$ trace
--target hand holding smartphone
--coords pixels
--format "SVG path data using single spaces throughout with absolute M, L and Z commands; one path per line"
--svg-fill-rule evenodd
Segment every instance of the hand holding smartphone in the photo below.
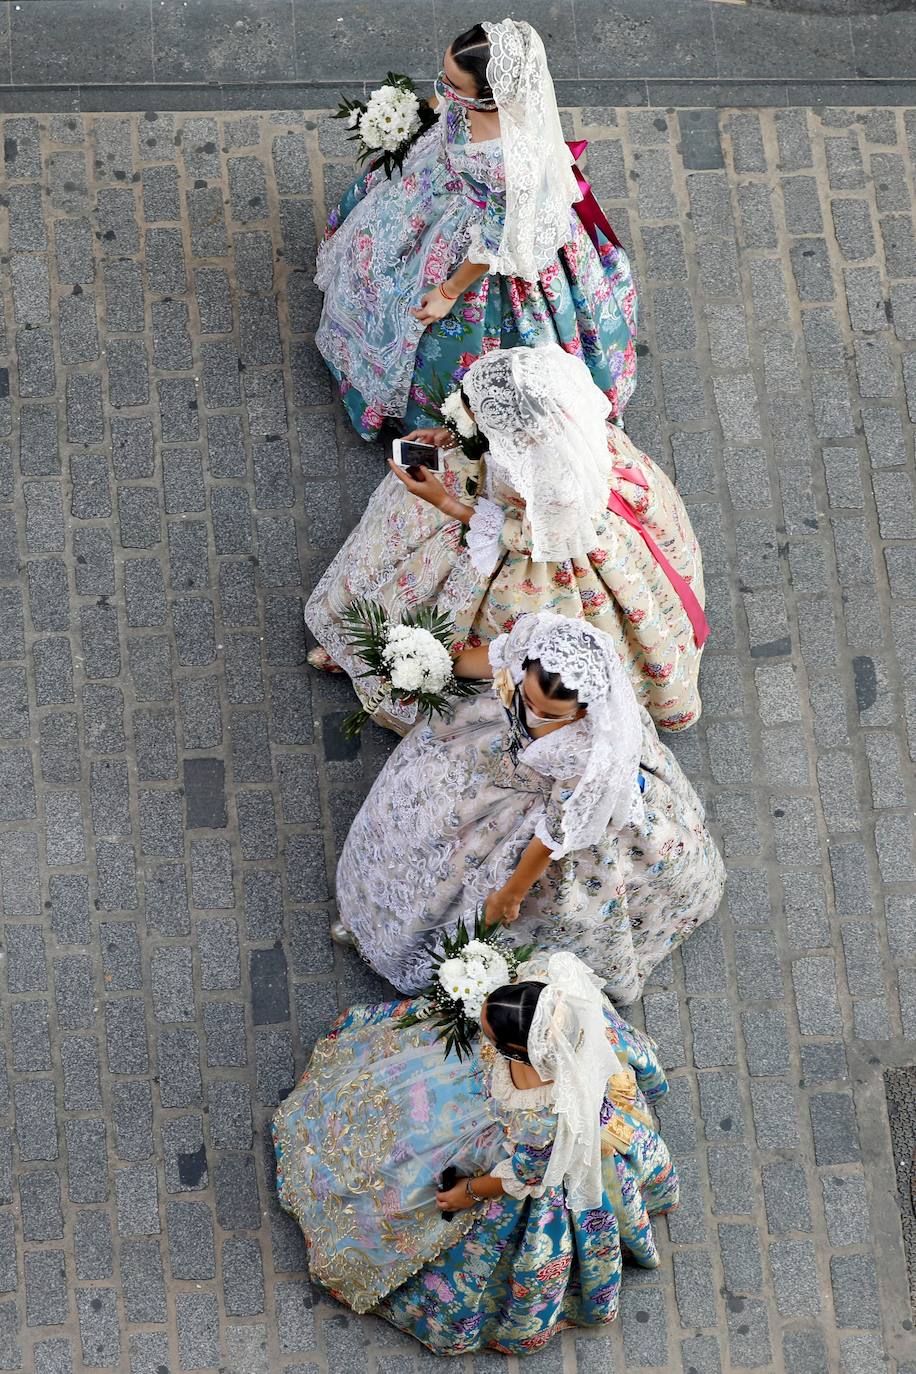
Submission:
M 423 468 L 434 473 L 438 473 L 442 471 L 439 450 L 433 445 L 420 443 L 414 440 L 395 439 L 392 445 L 392 454 L 394 462 L 399 466 L 409 471 L 418 468 Z

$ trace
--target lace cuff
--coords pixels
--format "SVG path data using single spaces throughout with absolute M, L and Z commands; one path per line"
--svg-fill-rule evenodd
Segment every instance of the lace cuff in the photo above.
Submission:
M 502 1184 L 504 1192 L 509 1196 L 517 1200 L 522 1200 L 529 1196 L 536 1197 L 542 1196 L 544 1191 L 543 1185 L 531 1185 L 523 1184 L 518 1178 L 514 1171 L 511 1157 L 496 1164 L 490 1171 L 491 1175 L 499 1179 Z
M 500 538 L 505 519 L 503 509 L 493 501 L 480 497 L 477 501 L 467 529 L 466 544 L 472 562 L 476 570 L 485 577 L 492 575 L 498 563 L 501 549 Z
M 555 861 L 565 856 L 567 850 L 566 846 L 556 841 L 550 833 L 548 829 L 546 814 L 538 820 L 534 834 L 551 852 L 551 860 Z
M 483 225 L 476 223 L 470 226 L 470 238 L 466 256 L 468 261 L 476 265 L 485 267 L 488 273 L 494 273 L 498 272 L 497 255 L 488 248 L 483 235 Z

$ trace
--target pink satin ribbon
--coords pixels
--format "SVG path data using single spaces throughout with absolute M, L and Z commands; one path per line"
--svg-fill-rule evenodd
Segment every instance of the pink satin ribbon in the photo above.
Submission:
M 582 156 L 588 146 L 587 140 L 571 141 L 566 144 L 573 158 L 572 170 L 581 193 L 580 200 L 575 204 L 575 208 L 584 227 L 596 248 L 600 248 L 598 237 L 599 230 L 614 247 L 621 248 L 620 242 L 591 190 L 590 185 L 576 164 L 576 159 Z
M 608 510 L 624 519 L 642 538 L 654 559 L 665 574 L 679 598 L 692 627 L 696 646 L 701 648 L 709 637 L 710 627 L 697 597 L 688 583 L 671 565 L 643 524 L 637 512 L 618 492 L 611 490 L 608 502 Z M 647 490 L 648 483 L 645 477 L 638 469 L 615 466 L 611 471 L 618 477 Z

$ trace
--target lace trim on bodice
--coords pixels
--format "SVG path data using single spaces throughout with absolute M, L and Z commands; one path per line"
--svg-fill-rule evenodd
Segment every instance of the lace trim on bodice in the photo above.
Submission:
M 536 771 L 557 781 L 571 782 L 583 773 L 592 745 L 590 727 L 587 716 L 533 740 L 520 752 L 519 759 Z
M 465 110 L 455 107 L 454 114 L 450 111 L 440 120 L 442 157 L 450 171 L 469 178 L 479 185 L 498 192 L 505 192 L 505 174 L 501 137 L 474 142 L 470 137 L 470 129 Z
M 546 1083 L 539 1087 L 528 1089 L 518 1089 L 512 1079 L 509 1061 L 494 1050 L 490 1067 L 489 1093 L 491 1097 L 502 1106 L 512 1110 L 552 1110 L 554 1098 L 554 1084 Z

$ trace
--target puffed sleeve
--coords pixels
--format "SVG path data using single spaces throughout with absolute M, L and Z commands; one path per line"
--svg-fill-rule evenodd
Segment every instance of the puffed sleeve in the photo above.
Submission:
M 529 525 L 527 519 L 513 515 L 505 517 L 500 536 L 501 544 L 506 548 L 522 554 L 530 555 L 532 539 Z
M 623 1057 L 634 1071 L 638 1085 L 645 1098 L 650 1101 L 668 1092 L 667 1079 L 659 1058 L 658 1048 L 654 1041 L 644 1032 L 624 1021 L 612 1007 L 606 1013 L 610 1033 L 610 1037 L 619 1056 Z
M 554 785 L 543 812 L 536 824 L 535 835 L 551 852 L 551 860 L 558 860 L 568 852 L 568 847 L 563 840 L 564 832 L 563 818 L 564 806 L 574 788 L 567 783 L 558 781 Z
M 505 1193 L 514 1198 L 539 1197 L 544 1193 L 543 1179 L 552 1151 L 557 1119 L 552 1113 L 546 1112 L 536 1114 L 528 1112 L 524 1113 L 525 1125 L 519 1139 L 513 1141 L 507 1138 L 504 1147 L 508 1156 L 492 1167 L 491 1174 L 501 1180 Z
M 564 729 L 549 737 L 554 747 L 541 755 L 537 766 L 540 771 L 555 780 L 541 816 L 536 823 L 535 836 L 551 851 L 552 860 L 562 859 L 568 852 L 581 847 L 575 834 L 571 834 L 566 815 L 567 804 L 575 791 L 587 763 L 590 745 L 588 737 L 571 733 L 575 727 L 570 727 L 570 732 Z
M 493 273 L 498 271 L 497 261 L 504 230 L 506 217 L 506 197 L 504 188 L 489 188 L 487 195 L 487 200 L 482 220 L 472 225 L 470 231 L 470 242 L 467 256 L 469 261 L 478 265 L 485 266 L 488 272 Z

